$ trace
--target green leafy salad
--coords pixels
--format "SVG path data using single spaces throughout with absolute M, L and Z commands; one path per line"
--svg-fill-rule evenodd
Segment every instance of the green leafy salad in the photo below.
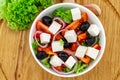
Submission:
M 39 12 L 45 8 L 46 8 L 53 4 L 53 0 L 0 0 L 0 18 L 7 20 L 8 23 L 10 28 L 13 30 L 23 30 L 30 27 L 30 26 L 32 22 L 35 18 Z

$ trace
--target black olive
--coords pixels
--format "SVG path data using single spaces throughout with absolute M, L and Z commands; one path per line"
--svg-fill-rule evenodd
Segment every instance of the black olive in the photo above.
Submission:
M 87 31 L 88 27 L 89 29 L 90 24 L 87 22 L 83 22 L 85 23 L 82 23 L 79 29 L 79 30 L 83 31 Z
M 43 18 L 42 16 L 42 21 L 45 25 L 50 26 L 52 22 L 52 18 L 48 16 L 44 16 Z
M 91 46 L 96 42 L 96 38 L 94 37 L 88 37 L 85 42 L 87 42 L 85 43 L 89 46 Z
M 65 40 L 67 39 L 63 39 L 64 43 L 64 48 L 69 48 L 71 44 L 67 42 L 69 41 Z
M 58 57 L 64 61 L 66 61 L 68 58 L 69 57 L 67 53 L 62 51 L 61 51 L 59 52 L 58 53 Z
M 38 51 L 36 55 L 37 59 L 43 60 L 41 59 L 43 59 L 47 57 L 49 55 L 45 53 L 47 52 L 43 51 L 39 51 L 39 53 Z

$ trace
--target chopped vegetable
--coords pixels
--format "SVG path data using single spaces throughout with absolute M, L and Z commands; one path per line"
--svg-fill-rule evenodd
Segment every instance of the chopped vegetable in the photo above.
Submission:
M 54 19 L 53 17 L 53 21 L 56 21 L 62 25 L 61 28 L 62 29 L 64 29 L 66 27 L 66 23 L 60 18 L 59 17 L 55 17 Z
M 87 33 L 85 32 L 78 35 L 78 41 L 85 40 L 87 37 Z
M 88 20 L 88 15 L 85 11 L 83 14 L 82 12 L 82 18 L 83 22 L 87 22 Z
M 101 50 L 101 46 L 97 44 L 96 43 L 93 47 L 96 49 Z
M 62 66 L 58 66 L 54 68 L 58 70 L 58 71 L 62 71 Z
M 61 39 L 60 38 L 59 43 L 63 46 L 64 45 L 64 41 Z
M 76 50 L 78 46 L 78 44 L 76 43 L 72 43 L 70 49 L 70 50 L 75 51 L 76 51 Z
M 61 7 L 57 9 L 53 12 L 53 17 L 59 17 L 63 19 L 66 23 L 71 23 L 72 21 L 72 15 L 70 9 L 62 7 Z
M 67 67 L 63 67 L 62 71 L 67 73 L 68 72 L 72 71 L 77 67 L 76 64 L 71 68 L 71 69 Z
M 37 51 L 42 51 L 42 48 L 38 46 L 37 49 Z
M 77 74 L 83 71 L 84 71 L 84 70 L 88 65 L 83 63 L 80 61 L 78 61 L 78 64 L 76 69 L 75 72 Z
M 62 71 L 65 72 L 70 72 L 72 70 L 67 67 L 65 69 L 64 67 Z
M 63 37 L 63 35 L 62 37 L 59 33 L 55 38 L 58 40 L 62 39 Z
M 100 38 L 98 34 L 97 39 L 96 45 L 97 43 L 99 46 L 100 42 L 99 44 L 100 41 Z
M 89 57 L 85 55 L 83 59 L 82 57 L 80 60 L 85 63 L 88 64 L 90 61 L 91 60 L 90 57 Z
M 75 21 L 74 21 L 67 26 L 66 27 L 65 29 L 72 30 L 74 30 L 78 28 L 82 22 L 82 20 L 80 19 Z
M 36 41 L 35 40 L 32 44 L 32 47 L 35 53 L 36 55 L 37 53 L 37 49 L 38 45 Z
M 36 28 L 37 30 L 41 30 L 47 33 L 53 34 L 48 30 L 48 26 L 47 26 L 40 21 L 39 19 L 36 23 Z
M 51 66 L 49 62 L 50 60 L 50 56 L 47 57 L 42 60 L 40 60 L 42 64 L 43 64 L 48 68 L 52 67 Z
M 51 48 L 52 47 L 48 47 L 43 49 L 47 54 L 52 55 L 56 55 L 58 53 L 53 52 Z
M 0 0 L 3 2 L 0 2 L 0 17 L 7 20 L 8 23 L 10 28 L 13 30 L 25 30 L 23 29 L 29 28 L 32 22 L 40 11 L 45 8 L 46 8 L 51 5 L 53 4 L 53 0 L 2 0 L 4 1 Z
M 86 42 L 84 41 L 80 44 L 83 46 L 87 46 Z

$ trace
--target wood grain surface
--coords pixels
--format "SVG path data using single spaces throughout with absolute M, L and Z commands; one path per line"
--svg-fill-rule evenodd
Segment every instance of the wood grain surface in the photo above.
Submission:
M 106 48 L 103 56 L 101 60 L 96 67 L 89 72 L 81 76 L 76 77 L 72 78 L 63 78 L 55 76 L 47 72 L 40 67 L 36 62 L 32 56 L 29 46 L 29 33 L 30 29 L 29 29 L 22 31 L 14 31 L 8 28 L 7 23 L 5 20 L 1 20 L 0 23 L 0 80 L 120 80 L 120 0 L 75 0 L 76 3 L 81 4 L 95 3 L 101 7 L 102 13 L 99 17 L 104 27 L 106 35 L 107 41 Z M 61 2 L 63 1 L 61 0 L 56 0 L 56 3 Z

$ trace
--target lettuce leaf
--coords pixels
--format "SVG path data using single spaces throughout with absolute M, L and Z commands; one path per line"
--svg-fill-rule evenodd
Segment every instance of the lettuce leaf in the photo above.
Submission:
M 78 61 L 78 64 L 76 69 L 75 72 L 77 74 L 84 71 L 87 66 L 88 68 L 88 64 L 83 63 L 82 61 Z
M 50 56 L 47 57 L 42 60 L 41 61 L 42 65 L 43 64 L 48 68 L 52 67 L 51 66 L 49 62 L 50 60 Z
M 69 24 L 70 23 L 72 22 L 72 15 L 70 9 L 62 7 L 61 7 L 57 9 L 53 12 L 52 16 L 53 14 L 53 17 L 58 17 L 62 18 L 65 22 Z
M 61 39 L 60 38 L 59 42 L 62 47 L 64 45 L 64 41 Z
M 33 48 L 35 54 L 37 54 L 37 49 L 38 45 L 36 41 L 35 40 L 32 44 L 32 48 Z
M 5 19 L 6 19 L 9 25 L 12 30 L 23 30 L 30 27 L 30 26 L 32 22 L 35 18 L 39 12 L 45 8 L 46 8 L 53 4 L 53 0 L 0 0 L 0 18 Z
M 65 72 L 70 72 L 72 70 L 67 67 L 65 69 L 64 67 L 62 71 Z

